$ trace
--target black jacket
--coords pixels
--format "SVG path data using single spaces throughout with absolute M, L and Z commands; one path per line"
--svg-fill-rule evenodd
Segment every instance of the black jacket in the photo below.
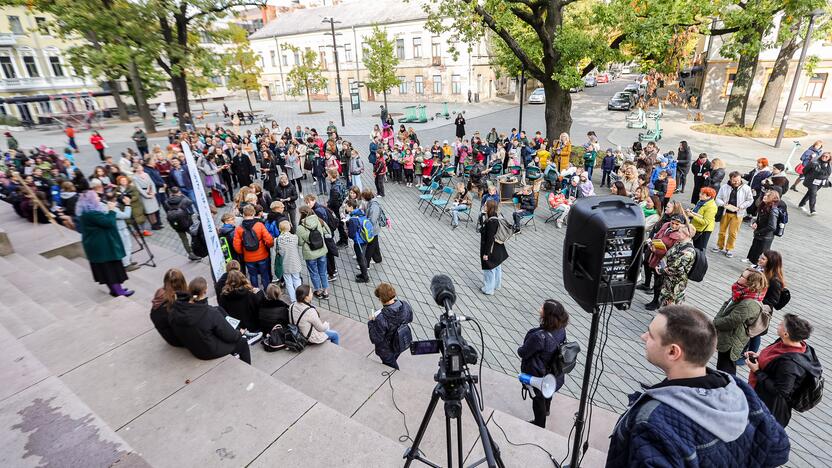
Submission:
M 803 183 L 806 188 L 811 187 L 814 183 L 815 180 L 827 180 L 832 174 L 832 163 L 828 162 L 824 162 L 818 159 L 807 167 L 803 174 L 805 178 Z
M 762 301 L 763 304 L 768 305 L 773 308 L 779 303 L 781 295 L 783 290 L 783 286 L 779 279 L 774 277 L 768 282 L 768 288 L 764 297 Z
M 275 199 L 281 201 L 284 199 L 289 199 L 289 201 L 284 201 L 284 205 L 287 211 L 292 210 L 296 207 L 296 201 L 298 197 L 298 193 L 296 189 L 295 184 L 289 183 L 285 186 L 278 184 L 275 190 Z
M 375 352 L 382 361 L 386 361 L 395 360 L 399 355 L 393 351 L 391 346 L 397 330 L 400 325 L 412 322 L 413 318 L 412 308 L 407 302 L 396 300 L 393 304 L 384 306 L 379 314 L 372 320 L 368 321 L 368 327 L 370 340 L 375 346 Z
M 188 302 L 189 298 L 188 294 L 177 294 L 177 300 L 170 313 L 170 324 L 175 335 L 180 341 L 195 357 L 205 360 L 215 359 L 230 354 L 242 338 L 241 334 L 225 320 L 225 315 L 220 308 L 209 305 L 206 299 L 195 303 Z
M 497 243 L 494 239 L 498 229 L 499 221 L 497 217 L 493 217 L 486 220 L 481 229 L 480 253 L 481 267 L 484 270 L 490 270 L 495 268 L 500 265 L 508 258 L 508 254 L 504 244 Z M 488 260 L 483 260 L 482 256 L 488 255 Z
M 170 313 L 166 304 L 163 303 L 157 307 L 152 308 L 150 312 L 150 318 L 158 332 L 166 342 L 172 346 L 181 347 L 184 345 L 176 335 L 172 326 L 170 323 Z
M 757 381 L 754 390 L 781 426 L 786 427 L 790 421 L 792 409 L 790 403 L 793 395 L 800 387 L 807 375 L 821 376 L 822 368 L 812 347 L 808 345 L 805 353 L 793 352 L 782 354 L 770 362 L 765 369 L 761 369 L 756 372 Z M 774 344 L 779 343 L 779 338 Z
M 560 329 L 550 332 L 546 332 L 541 326 L 528 331 L 524 339 L 523 345 L 519 347 L 517 352 L 521 360 L 521 372 L 534 376 L 543 377 L 547 374 L 546 369 L 546 364 L 551 358 L 557 347 L 566 340 L 566 333 L 565 328 Z M 564 384 L 564 375 L 556 376 L 557 383 L 556 388 L 558 389 Z
M 289 322 L 289 305 L 279 299 L 275 300 L 268 299 L 264 297 L 262 291 L 257 294 L 262 297 L 259 306 L 259 321 L 260 327 L 264 334 L 270 332 L 275 325 L 280 324 L 286 327 Z
M 256 293 L 246 288 L 241 288 L 225 293 L 224 291 L 217 297 L 219 306 L 229 315 L 241 321 L 240 328 L 255 332 L 260 330 L 260 326 L 258 318 L 259 312 L 260 299 Z
M 754 231 L 754 237 L 766 239 L 769 238 L 773 238 L 776 230 L 777 229 L 778 219 L 780 215 L 780 209 L 776 206 L 770 210 L 764 207 L 758 210 L 756 221 L 757 227 Z

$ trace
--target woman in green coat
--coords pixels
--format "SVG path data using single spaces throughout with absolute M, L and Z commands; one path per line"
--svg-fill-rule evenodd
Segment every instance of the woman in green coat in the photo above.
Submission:
M 135 291 L 122 288 L 122 283 L 128 279 L 122 260 L 125 255 L 124 248 L 116 223 L 115 202 L 103 203 L 99 200 L 97 193 L 91 190 L 87 190 L 81 194 L 76 206 L 76 213 L 78 217 L 78 227 L 82 237 L 82 243 L 85 254 L 90 264 L 94 279 L 99 283 L 108 285 L 111 296 L 131 296 Z
M 722 308 L 713 319 L 713 324 L 717 331 L 717 350 L 718 354 L 717 369 L 735 375 L 736 371 L 736 361 L 740 358 L 744 348 L 750 339 L 747 328 L 749 323 L 753 323 L 762 311 L 761 301 L 764 297 L 768 286 L 768 282 L 764 274 L 754 269 L 745 269 L 739 279 L 732 286 L 732 295 L 730 300 L 725 302 Z
M 318 217 L 309 206 L 302 206 L 300 210 L 300 221 L 296 231 L 301 248 L 302 256 L 306 263 L 314 290 L 314 296 L 325 300 L 329 298 L 328 288 L 327 259 L 327 248 L 324 239 L 331 237 L 331 231 L 325 223 L 321 223 Z M 320 234 L 321 247 L 313 249 L 310 238 L 315 230 Z M 315 234 L 316 239 L 318 234 Z

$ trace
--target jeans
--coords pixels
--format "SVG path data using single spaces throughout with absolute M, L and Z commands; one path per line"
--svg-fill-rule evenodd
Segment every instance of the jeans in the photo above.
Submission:
M 590 163 L 586 162 L 584 164 L 584 168 L 585 170 L 588 174 L 589 179 L 591 180 L 594 168 L 594 163 Z
M 182 192 L 187 198 L 195 203 L 196 203 L 195 193 L 192 189 L 188 189 L 182 188 Z M 188 212 L 192 214 L 194 213 L 195 208 L 193 204 L 189 206 Z
M 124 229 L 118 229 L 119 235 L 122 241 L 124 249 L 125 255 L 122 259 L 122 263 L 125 268 L 131 264 L 132 244 L 131 235 L 128 227 Z
M 532 215 L 535 214 L 531 211 L 524 210 L 520 210 L 513 213 L 514 222 L 514 226 L 516 230 L 519 230 L 520 228 L 521 221 L 523 217 Z
M 286 290 L 291 302 L 296 302 L 296 296 L 295 292 L 297 287 L 299 287 L 302 283 L 300 273 L 288 273 L 284 272 L 283 277 L 285 284 Z
M 452 218 L 452 225 L 456 227 L 459 223 L 459 214 L 467 209 L 469 209 L 469 205 L 459 205 L 451 208 L 450 210 Z
M 606 184 L 608 187 L 612 184 L 610 174 L 611 174 L 611 170 L 602 170 L 602 178 L 600 184 L 602 186 Z
M 736 239 L 741 223 L 741 218 L 735 213 L 727 212 L 726 210 L 720 222 L 719 237 L 718 235 L 717 246 L 720 250 L 724 249 L 730 251 L 734 249 Z
M 326 290 L 329 286 L 327 272 L 327 263 L 326 256 L 322 256 L 318 258 L 310 260 L 306 260 L 306 264 L 310 274 L 310 280 L 315 291 Z
M 731 360 L 730 355 L 730 350 L 725 352 L 719 352 L 717 356 L 718 357 L 716 369 L 721 371 L 726 372 L 732 375 L 736 375 L 736 365 L 735 361 Z
M 813 184 L 808 187 L 806 194 L 802 198 L 799 203 L 798 207 L 803 207 L 808 201 L 810 212 L 814 213 L 816 211 L 815 209 L 818 189 L 821 187 Z
M 322 195 L 326 194 L 327 190 L 327 182 L 326 178 L 322 177 L 318 177 L 320 178 L 317 178 L 317 182 L 318 194 Z
M 336 345 L 339 345 L 340 340 L 340 336 L 338 332 L 334 330 L 326 330 L 324 333 L 326 334 L 331 342 Z
M 361 176 L 360 174 L 358 175 L 350 175 L 351 186 L 356 186 L 360 189 L 363 190 L 363 186 L 361 180 Z
M 501 265 L 493 269 L 489 270 L 483 270 L 483 281 L 484 285 L 482 291 L 487 294 L 493 294 L 495 290 L 499 289 L 501 287 L 502 273 Z
M 271 278 L 270 259 L 267 258 L 257 262 L 246 262 L 246 267 L 250 281 L 253 287 L 258 287 L 263 290 L 270 284 Z

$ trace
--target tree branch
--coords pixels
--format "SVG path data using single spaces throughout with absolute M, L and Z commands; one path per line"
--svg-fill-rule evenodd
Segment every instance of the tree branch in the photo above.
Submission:
M 223 13 L 229 9 L 238 6 L 248 6 L 265 7 L 265 1 L 245 1 L 247 2 L 234 3 L 230 3 L 222 5 L 215 6 L 204 10 L 199 11 L 185 18 L 185 22 L 189 22 L 194 19 L 199 17 L 211 14 Z
M 620 34 L 610 43 L 609 48 L 612 49 L 619 49 L 622 44 L 626 38 L 626 34 Z M 581 70 L 581 77 L 585 76 L 594 69 L 596 65 L 592 61 Z

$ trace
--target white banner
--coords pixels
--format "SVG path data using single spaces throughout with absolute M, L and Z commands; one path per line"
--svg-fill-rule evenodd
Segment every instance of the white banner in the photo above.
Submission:
M 188 143 L 182 140 L 181 146 L 186 158 L 186 163 L 189 172 L 195 198 L 194 202 L 198 209 L 198 213 L 205 240 L 209 254 L 209 260 L 211 268 L 215 281 L 225 273 L 225 259 L 208 200 L 195 160 Z

